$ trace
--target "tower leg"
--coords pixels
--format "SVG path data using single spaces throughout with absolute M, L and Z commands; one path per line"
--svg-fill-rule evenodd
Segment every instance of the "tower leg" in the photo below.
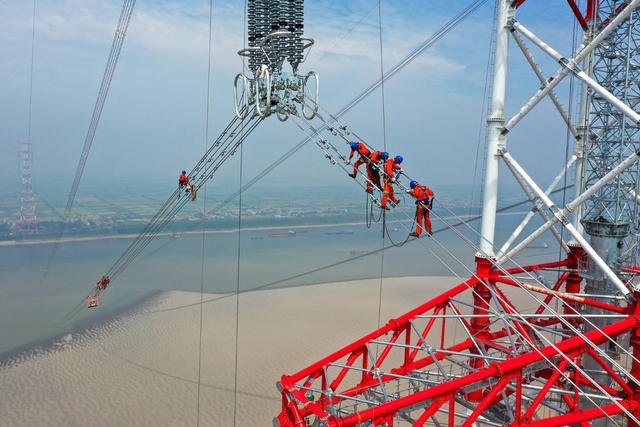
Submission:
M 507 69 L 509 32 L 507 22 L 512 10 L 507 0 L 498 0 L 498 14 L 496 30 L 496 45 L 494 67 L 491 111 L 487 121 L 488 125 L 488 147 L 484 190 L 480 244 L 480 255 L 494 256 L 494 238 L 498 189 L 498 171 L 499 165 L 498 150 L 499 146 L 506 144 L 506 137 L 500 133 L 505 122 L 504 113 L 504 105 Z

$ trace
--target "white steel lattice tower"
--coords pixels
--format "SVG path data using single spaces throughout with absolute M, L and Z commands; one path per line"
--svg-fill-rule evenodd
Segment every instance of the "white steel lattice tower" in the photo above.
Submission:
M 32 144 L 28 142 L 22 142 L 18 144 L 19 146 L 19 159 L 21 175 L 20 213 L 20 230 L 23 232 L 37 233 L 38 229 L 38 224 L 36 212 L 36 206 L 32 183 L 32 165 L 33 161 Z
M 635 264 L 638 238 L 638 207 L 637 196 L 639 167 L 636 163 L 600 189 L 585 205 L 582 223 L 593 247 L 617 274 L 626 264 Z M 588 130 L 585 158 L 584 183 L 585 189 L 600 179 L 625 157 L 639 150 L 640 125 L 626 116 L 600 94 L 590 89 L 589 98 L 589 111 L 585 120 Z M 639 14 L 636 10 L 594 50 L 591 60 L 591 74 L 595 80 L 617 98 L 636 110 L 640 100 L 640 50 Z M 585 292 L 598 295 L 615 295 L 615 287 L 598 268 L 590 264 L 586 278 Z M 614 0 L 600 0 L 590 25 L 596 31 L 619 13 L 626 3 Z M 599 374 L 596 361 L 587 356 L 583 362 L 586 369 L 593 370 L 595 379 L 608 386 L 606 375 Z M 615 343 L 611 342 L 600 347 L 613 357 L 619 357 Z M 594 319 L 594 325 L 586 329 L 601 328 L 613 322 L 603 318 Z M 602 419 L 592 422 L 596 427 L 613 425 L 609 419 Z M 587 313 L 595 316 L 604 314 L 601 309 L 590 308 Z M 621 345 L 629 346 L 629 339 L 619 340 Z M 593 407 L 593 403 L 582 404 L 583 409 Z
M 632 262 L 637 249 L 638 183 L 639 167 L 636 163 L 602 188 L 586 203 L 583 221 L 586 231 L 593 239 L 606 238 L 609 263 L 612 267 L 620 267 L 621 263 Z M 590 110 L 588 121 L 588 136 L 584 182 L 585 189 L 601 178 L 623 158 L 640 149 L 640 125 L 626 117 L 600 94 L 590 91 Z M 640 39 L 639 14 L 636 10 L 594 50 L 592 61 L 592 75 L 597 82 L 623 102 L 635 109 L 640 102 Z M 601 0 L 596 14 L 599 18 L 591 25 L 604 26 L 627 3 L 615 0 Z

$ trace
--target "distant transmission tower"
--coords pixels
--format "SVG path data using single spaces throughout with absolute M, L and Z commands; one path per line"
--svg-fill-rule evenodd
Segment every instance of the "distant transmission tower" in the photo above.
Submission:
M 32 143 L 28 142 L 22 142 L 18 144 L 19 148 L 18 152 L 21 174 L 20 216 L 20 230 L 24 233 L 37 233 L 38 229 L 38 224 L 36 212 L 36 206 L 32 183 L 32 166 L 33 160 Z

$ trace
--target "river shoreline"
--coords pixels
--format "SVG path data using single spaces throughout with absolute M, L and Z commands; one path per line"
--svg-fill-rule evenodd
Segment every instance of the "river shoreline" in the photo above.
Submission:
M 58 240 L 54 239 L 32 240 L 19 241 L 17 240 L 10 240 L 0 241 L 0 247 L 53 244 L 57 242 L 62 244 L 67 243 L 109 240 L 129 239 L 136 238 L 139 234 L 116 234 L 114 235 L 88 236 L 63 238 Z M 284 230 L 317 229 L 346 226 L 359 226 L 367 224 L 363 221 L 358 221 L 354 222 L 349 222 L 322 224 L 269 226 L 259 227 L 243 227 L 241 231 L 246 232 Z M 196 231 L 161 232 L 156 236 L 160 237 L 167 237 L 187 235 L 197 235 L 202 234 L 202 230 Z M 225 234 L 238 232 L 238 228 L 230 228 L 232 229 L 207 230 L 205 234 Z M 444 220 L 468 219 L 478 215 L 460 215 L 456 217 L 443 217 Z M 518 212 L 513 212 L 501 213 L 500 216 L 525 214 L 529 211 Z M 388 220 L 387 224 L 404 223 L 410 222 L 407 220 Z M 433 217 L 432 222 L 436 222 L 439 220 Z

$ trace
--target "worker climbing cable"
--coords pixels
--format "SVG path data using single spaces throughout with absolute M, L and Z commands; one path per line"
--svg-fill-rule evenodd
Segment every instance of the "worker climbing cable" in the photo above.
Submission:
M 402 168 L 399 166 L 403 160 L 402 156 L 399 155 L 393 158 L 389 158 L 385 163 L 384 168 L 384 187 L 381 208 L 388 210 L 387 201 L 389 198 L 396 206 L 400 201 L 395 197 L 394 193 L 393 184 L 397 182 L 397 176 L 402 172 Z
M 186 186 L 189 182 L 189 180 L 186 174 L 186 172 L 184 169 L 179 177 L 178 181 L 180 189 L 182 189 L 182 187 L 186 187 Z
M 110 279 L 108 275 L 104 275 L 96 284 L 96 288 L 100 290 L 103 290 L 107 288 L 110 282 Z
M 416 198 L 416 220 L 417 224 L 415 232 L 411 232 L 409 235 L 413 237 L 420 237 L 423 227 L 428 235 L 432 235 L 432 229 L 430 217 L 430 210 L 432 209 L 434 192 L 426 186 L 420 185 L 417 181 L 413 180 L 410 183 L 411 190 L 406 190 L 407 193 Z
M 356 151 L 360 155 L 359 159 L 355 162 L 354 167 L 353 173 L 348 175 L 355 179 L 357 175 L 359 166 L 366 163 L 368 164 L 370 154 L 371 154 L 370 150 L 361 142 L 353 142 L 350 144 L 351 150 L 347 163 L 349 164 Z
M 185 188 L 185 193 L 191 195 L 191 201 L 195 201 L 198 187 L 197 184 L 192 184 L 186 174 L 184 169 L 178 179 L 180 189 Z
M 378 190 L 382 191 L 382 188 L 380 180 L 380 166 L 384 164 L 388 159 L 389 156 L 387 152 L 377 151 L 373 151 L 370 155 L 366 166 L 368 179 L 367 184 L 366 192 L 373 195 L 373 188 L 372 184 L 376 186 Z

